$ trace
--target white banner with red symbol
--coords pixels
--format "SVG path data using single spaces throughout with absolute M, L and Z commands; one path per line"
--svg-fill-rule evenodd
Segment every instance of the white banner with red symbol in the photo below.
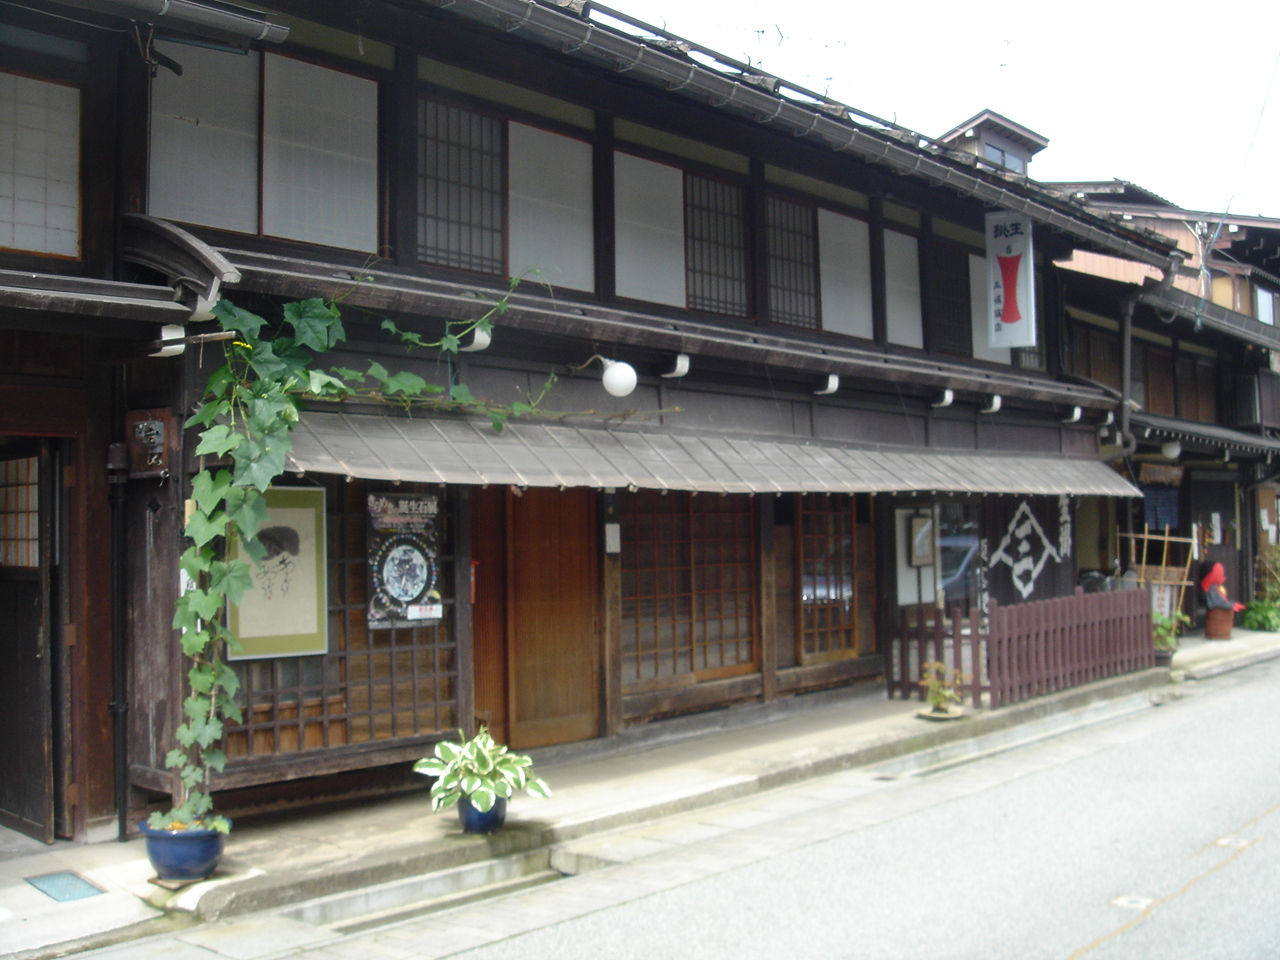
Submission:
M 1032 221 L 1024 214 L 999 211 L 986 214 L 986 245 L 989 281 L 989 346 L 993 348 L 1036 347 L 1036 313 L 1032 233 Z

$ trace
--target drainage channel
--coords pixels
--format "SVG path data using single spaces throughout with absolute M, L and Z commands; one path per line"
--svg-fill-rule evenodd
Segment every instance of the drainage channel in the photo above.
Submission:
M 351 934 L 509 893 L 561 879 L 563 874 L 552 868 L 550 850 L 542 849 L 496 859 L 481 861 L 429 874 L 407 878 L 318 898 L 278 911 L 278 915 L 345 934 Z

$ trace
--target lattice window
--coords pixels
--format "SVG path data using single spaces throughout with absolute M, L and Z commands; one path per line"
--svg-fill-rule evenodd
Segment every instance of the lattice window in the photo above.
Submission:
M 349 482 L 328 481 L 329 653 L 324 656 L 267 659 L 237 663 L 246 724 L 230 730 L 225 744 L 229 757 L 266 756 L 342 745 L 415 739 L 447 732 L 457 727 L 457 654 L 452 625 L 453 597 L 445 598 L 445 619 L 424 627 L 369 630 L 367 623 L 367 552 L 369 483 L 357 480 Z M 452 556 L 440 556 L 440 582 L 449 583 Z M 397 489 L 410 492 L 429 488 L 407 485 Z
M 28 568 L 36 568 L 40 565 L 39 508 L 39 457 L 0 461 L 0 566 Z
M 935 240 L 932 256 L 928 265 L 927 345 L 931 352 L 969 358 L 973 354 L 972 310 L 970 298 L 969 256 L 965 248 Z
M 740 187 L 690 174 L 685 174 L 686 266 L 688 306 L 693 309 L 736 316 L 746 316 L 748 311 L 747 254 L 745 212 L 745 191 Z
M 506 219 L 504 126 L 500 121 L 467 110 L 424 99 L 420 101 L 420 134 L 419 259 L 425 262 L 488 273 L 506 273 L 505 224 Z
M 757 658 L 754 543 L 751 499 L 741 495 L 712 496 L 643 491 L 620 496 L 619 514 L 622 530 L 622 603 L 623 681 L 634 689 L 659 688 L 755 671 Z
M 796 558 L 801 597 L 797 610 L 797 633 L 800 663 L 809 664 L 851 658 L 874 649 L 875 608 L 874 541 L 872 536 L 870 500 L 867 496 L 812 494 L 797 496 L 797 517 Z
M 817 264 L 816 211 L 812 208 L 770 196 L 767 203 L 769 297 L 769 317 L 772 321 L 802 327 L 817 328 L 819 319 Z

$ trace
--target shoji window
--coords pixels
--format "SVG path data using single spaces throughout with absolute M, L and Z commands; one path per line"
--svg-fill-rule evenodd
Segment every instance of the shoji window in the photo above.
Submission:
M 683 186 L 684 174 L 679 168 L 622 153 L 615 153 L 616 292 L 619 296 L 680 307 L 686 307 L 685 242 Z
M 510 274 L 527 277 L 535 282 L 590 292 L 594 290 L 594 254 L 592 146 L 580 140 L 517 123 L 509 123 L 508 136 L 509 146 Z
M 378 87 L 373 81 L 292 59 L 268 55 L 265 62 L 262 189 L 263 232 L 268 235 L 369 252 L 377 249 L 377 201 Z
M 886 284 L 886 314 L 887 336 L 890 343 L 919 348 L 924 346 L 922 324 L 918 244 L 915 237 L 892 230 L 884 230 L 884 240 Z
M 255 233 L 374 253 L 377 248 L 378 86 L 373 80 L 272 54 L 241 56 L 189 46 L 160 46 L 184 67 L 182 77 L 162 69 L 153 83 L 149 211 L 156 216 L 245 233 Z
M 814 208 L 769 196 L 767 204 L 768 282 L 769 317 L 773 322 L 816 329 L 819 319 L 817 260 L 817 227 Z
M 71 257 L 80 256 L 80 90 L 75 87 L 0 71 L 0 248 Z
M 818 210 L 822 324 L 827 331 L 869 339 L 873 338 L 873 318 L 869 228 L 865 222 L 826 210 Z
M 748 315 L 748 292 L 745 208 L 746 198 L 744 189 L 735 185 L 685 173 L 685 240 L 688 307 L 692 309 L 741 317 Z
M 419 260 L 429 263 L 489 273 L 506 274 L 505 225 L 505 129 L 501 121 L 466 110 L 424 99 L 420 103 L 420 131 Z

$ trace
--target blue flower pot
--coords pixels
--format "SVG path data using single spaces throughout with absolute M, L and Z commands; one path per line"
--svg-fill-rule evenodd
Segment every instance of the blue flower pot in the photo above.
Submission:
M 469 833 L 489 834 L 499 831 L 504 824 L 507 805 L 506 798 L 499 797 L 488 811 L 483 812 L 476 809 L 467 796 L 462 796 L 458 802 L 459 817 L 464 832 Z
M 160 880 L 191 881 L 206 879 L 215 871 L 223 854 L 226 834 L 210 829 L 193 829 L 175 830 L 150 828 L 144 821 L 139 827 L 145 837 L 148 857 Z

